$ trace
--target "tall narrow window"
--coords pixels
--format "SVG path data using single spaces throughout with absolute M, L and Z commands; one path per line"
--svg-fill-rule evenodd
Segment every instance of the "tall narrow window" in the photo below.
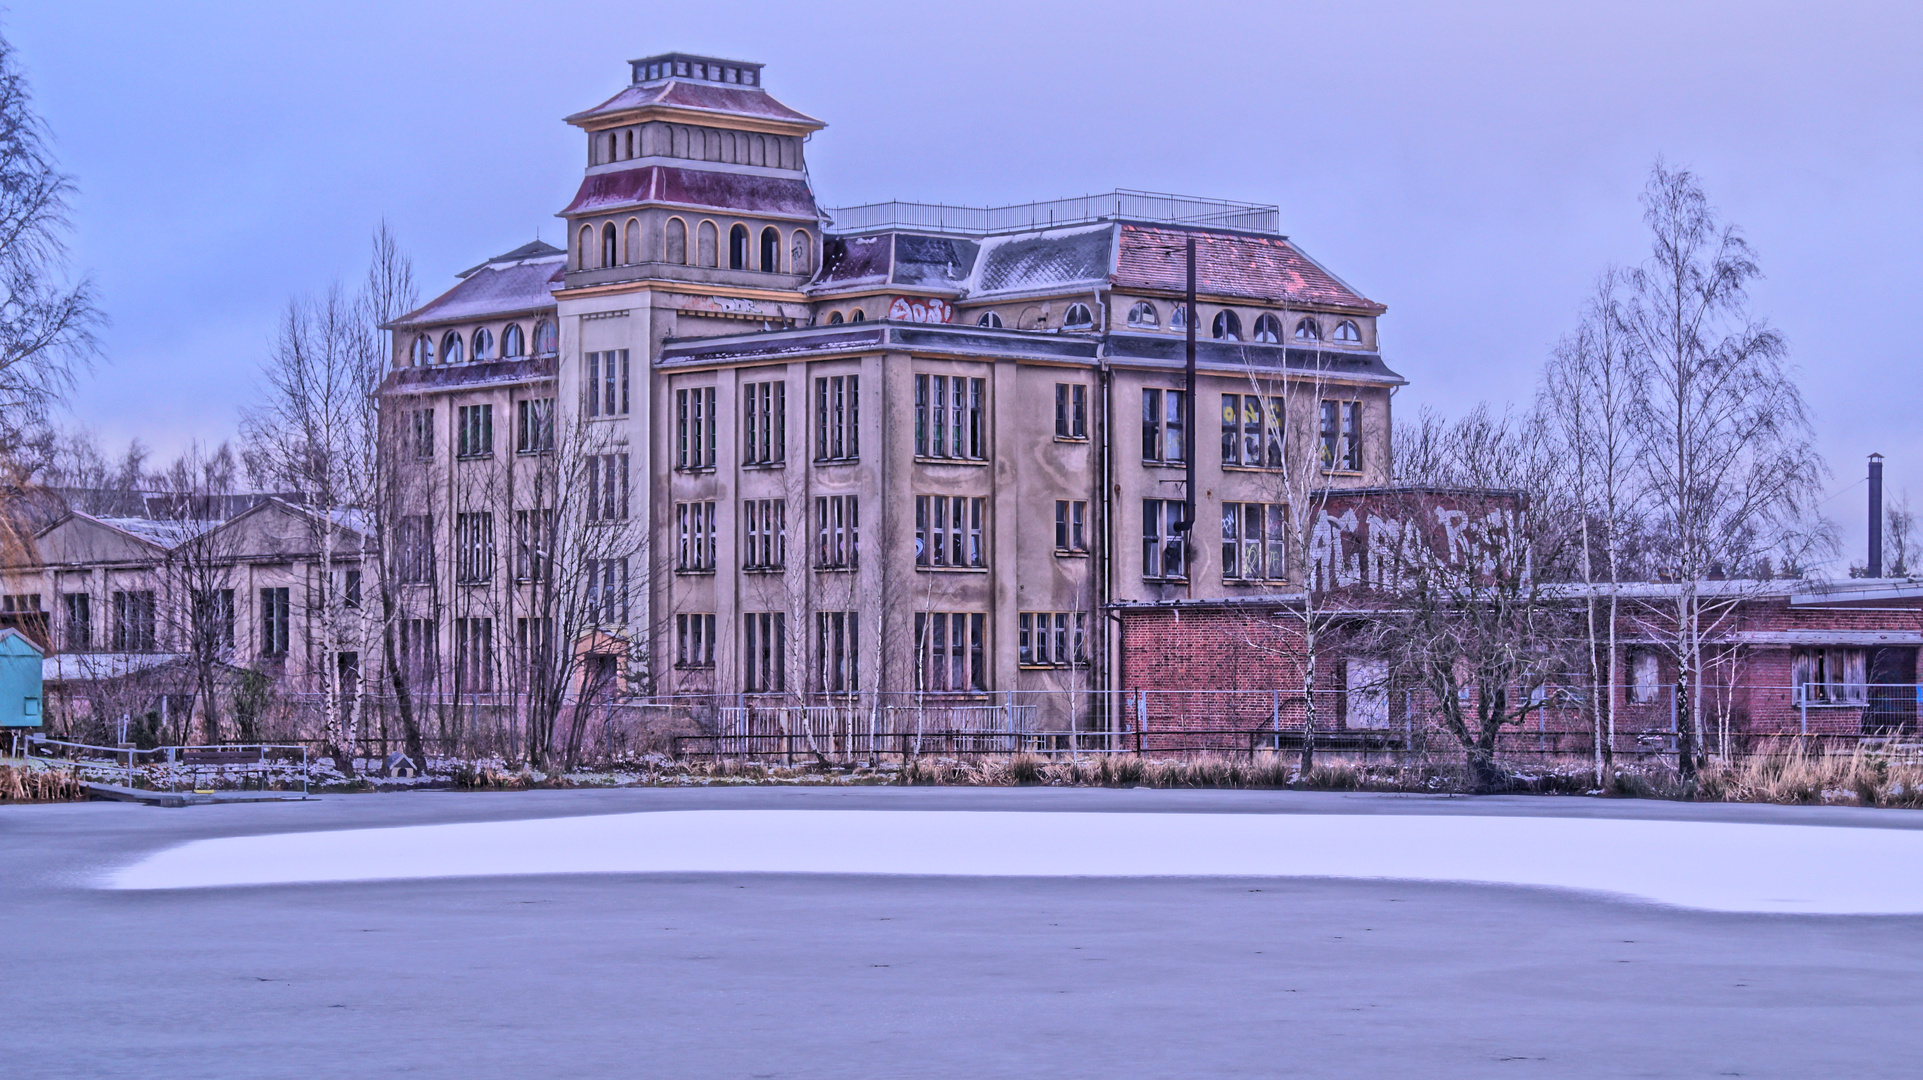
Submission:
M 117 591 L 112 594 L 114 620 L 112 630 L 112 648 L 118 652 L 152 652 L 157 646 L 157 615 L 154 592 L 146 590 L 136 591 Z
M 717 426 L 715 413 L 716 387 L 708 386 L 677 390 L 676 467 L 683 470 L 702 470 L 715 468 L 716 463 L 716 436 Z
M 917 612 L 915 616 L 915 644 L 919 661 L 916 667 L 916 689 L 923 691 L 973 693 L 987 690 L 984 649 L 985 616 L 977 613 L 945 612 Z
M 1285 506 L 1278 504 L 1224 502 L 1222 512 L 1222 570 L 1225 580 L 1277 580 L 1287 577 Z
M 463 583 L 481 583 L 491 580 L 494 566 L 495 547 L 493 513 L 484 511 L 458 514 L 456 518 L 456 536 L 457 580 Z
M 1143 390 L 1143 461 L 1154 463 L 1180 464 L 1186 462 L 1185 409 L 1185 391 L 1148 388 Z
M 551 452 L 554 448 L 553 398 L 524 399 L 517 402 L 517 431 L 516 448 L 519 453 L 527 454 Z
M 859 391 L 858 374 L 815 378 L 815 460 L 820 461 L 853 461 L 859 457 Z
M 772 227 L 762 229 L 760 240 L 760 253 L 759 269 L 765 272 L 774 273 L 780 272 L 780 235 L 778 230 Z
M 1145 499 L 1143 503 L 1143 576 L 1147 579 L 1183 579 L 1187 577 L 1183 534 L 1181 527 L 1185 504 L 1179 500 Z
M 291 610 L 290 589 L 283 588 L 264 588 L 259 590 L 260 602 L 260 654 L 265 657 L 284 657 L 289 653 L 291 634 Z
M 601 268 L 613 267 L 619 264 L 618 241 L 617 231 L 614 223 L 608 223 L 603 225 L 601 232 Z
M 434 348 L 431 338 L 425 334 L 417 334 L 413 340 L 411 351 L 411 366 L 428 366 L 434 363 Z
M 1360 438 L 1361 402 L 1325 400 L 1321 402 L 1320 444 L 1323 468 L 1335 471 L 1360 472 L 1362 467 Z
M 804 231 L 797 230 L 792 235 L 790 272 L 796 274 L 809 274 L 812 270 L 812 242 L 809 234 Z
M 744 385 L 744 405 L 742 417 L 743 443 L 743 463 L 747 465 L 777 465 L 785 461 L 785 381 L 752 382 Z
M 63 638 L 65 648 L 69 651 L 79 652 L 91 649 L 94 637 L 91 595 L 81 592 L 64 594 L 63 599 Z
M 1083 440 L 1087 438 L 1087 387 L 1080 383 L 1065 384 L 1059 383 L 1055 385 L 1055 434 L 1057 439 Z
M 665 232 L 664 253 L 664 262 L 676 265 L 684 265 L 688 262 L 687 253 L 687 225 L 681 218 L 676 217 L 668 220 Z
M 984 499 L 961 496 L 916 496 L 916 565 L 924 567 L 977 568 L 985 567 L 984 527 Z
M 751 612 L 744 614 L 744 691 L 748 693 L 777 693 L 785 691 L 785 659 L 786 639 L 785 612 Z
M 1086 553 L 1088 549 L 1086 535 L 1087 502 L 1079 500 L 1057 500 L 1055 504 L 1055 548 L 1058 553 Z
M 1283 468 L 1282 422 L 1284 401 L 1280 396 L 1265 397 L 1253 394 L 1228 394 L 1222 396 L 1222 424 L 1221 439 L 1222 465 L 1250 468 Z
M 749 257 L 749 233 L 745 226 L 737 223 L 730 228 L 730 240 L 729 268 L 735 270 L 747 269 Z
M 527 353 L 525 336 L 518 323 L 510 323 L 503 330 L 501 342 L 501 354 L 504 359 L 511 359 L 524 357 Z
M 470 618 L 454 619 L 456 675 L 461 693 L 484 693 L 494 689 L 494 669 L 493 620 L 489 618 Z
M 552 568 L 552 553 L 556 538 L 554 509 L 537 509 L 515 511 L 514 562 L 514 577 L 521 581 L 548 581 Z
M 427 515 L 410 515 L 399 518 L 396 530 L 396 561 L 399 580 L 406 583 L 426 583 L 433 580 L 435 566 L 432 518 Z
M 824 569 L 847 569 L 858 565 L 859 543 L 859 501 L 856 495 L 819 496 L 815 501 L 818 542 L 817 546 L 816 567 Z
M 196 636 L 202 641 L 213 646 L 220 655 L 230 655 L 236 646 L 236 595 L 233 589 L 191 590 Z M 357 603 L 348 606 L 359 607 Z
M 640 232 L 640 224 L 638 219 L 630 218 L 626 223 L 624 230 L 624 262 L 630 264 L 642 262 Z
M 444 337 L 442 345 L 443 363 L 450 364 L 455 364 L 463 362 L 464 356 L 463 340 L 458 332 L 450 331 Z
M 492 404 L 459 406 L 458 419 L 458 455 L 463 458 L 481 458 L 493 455 L 492 427 Z
M 956 460 L 985 460 L 987 455 L 985 424 L 985 379 L 959 376 L 916 375 L 916 454 L 920 457 Z
M 534 340 L 534 351 L 537 356 L 552 356 L 558 352 L 558 333 L 555 324 L 545 319 L 536 324 L 533 336 Z
M 676 504 L 678 530 L 677 559 L 677 570 L 685 572 L 709 572 L 715 570 L 715 502 L 708 501 Z
M 852 611 L 817 611 L 816 686 L 820 692 L 831 694 L 851 694 L 859 691 L 859 613 Z
M 587 518 L 592 521 L 614 521 L 627 520 L 629 513 L 629 455 L 625 453 L 590 455 L 585 458 L 587 498 Z
M 472 359 L 476 361 L 485 361 L 493 358 L 493 340 L 491 332 L 483 327 L 474 331 L 473 336 Z
M 781 499 L 744 500 L 742 534 L 744 546 L 743 565 L 744 570 L 765 571 L 782 569 L 785 565 L 787 535 L 786 530 L 786 501 Z
M 415 458 L 430 459 L 434 456 L 434 409 L 425 409 L 413 410 L 409 413 L 410 431 L 410 441 Z
M 586 367 L 585 392 L 588 417 L 610 417 L 627 415 L 630 410 L 630 384 L 631 366 L 629 349 L 586 353 L 584 359 Z
M 626 623 L 628 616 L 627 606 L 628 562 L 627 558 L 585 559 L 587 613 L 590 620 L 601 625 L 621 625 Z
M 437 620 L 416 618 L 400 619 L 400 646 L 403 671 L 411 684 L 419 687 L 438 676 Z

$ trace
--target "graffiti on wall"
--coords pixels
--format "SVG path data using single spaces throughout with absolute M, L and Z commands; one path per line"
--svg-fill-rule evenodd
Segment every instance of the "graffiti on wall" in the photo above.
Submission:
M 951 323 L 955 312 L 952 305 L 938 298 L 920 298 L 896 297 L 892 303 L 887 314 L 890 320 L 921 323 Z

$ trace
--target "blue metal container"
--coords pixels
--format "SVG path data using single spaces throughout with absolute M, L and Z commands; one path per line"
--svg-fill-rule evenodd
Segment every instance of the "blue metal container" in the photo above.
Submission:
M 37 728 L 43 725 L 42 653 L 27 636 L 12 628 L 0 629 L 0 728 Z

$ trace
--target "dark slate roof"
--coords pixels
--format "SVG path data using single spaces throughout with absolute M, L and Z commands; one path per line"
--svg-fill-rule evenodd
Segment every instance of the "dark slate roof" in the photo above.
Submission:
M 972 299 L 995 294 L 1047 289 L 1073 283 L 1106 281 L 1110 275 L 1110 255 L 1113 245 L 1113 225 L 1102 225 L 982 239 L 980 255 L 967 292 Z
M 460 278 L 464 278 L 485 267 L 492 265 L 565 256 L 565 250 L 537 239 L 511 251 L 455 275 Z
M 1198 291 L 1211 295 L 1241 297 L 1280 303 L 1329 305 L 1380 314 L 1384 306 L 1363 297 L 1312 260 L 1284 237 L 1163 228 L 1151 225 L 1123 223 L 1113 282 L 1118 286 L 1180 291 L 1186 287 L 1186 261 L 1183 249 L 1189 236 L 1197 237 Z
M 566 122 L 579 124 L 597 117 L 651 107 L 679 109 L 725 116 L 781 121 L 818 129 L 826 126 L 823 122 L 787 107 L 759 88 L 718 85 L 706 82 L 672 79 L 644 85 L 631 85 L 598 106 L 566 117 Z
M 401 368 L 390 372 L 376 393 L 391 396 L 412 395 L 482 386 L 519 384 L 554 378 L 557 357 L 547 356 L 435 366 Z
M 514 261 L 515 252 L 465 272 L 456 286 L 389 325 L 395 328 L 539 311 L 556 307 L 551 291 L 561 284 L 566 262 L 563 253 L 542 243 L 549 253 Z M 527 245 L 516 252 L 528 251 L 536 245 Z
M 894 285 L 920 289 L 938 289 L 959 295 L 973 267 L 980 243 L 966 238 L 889 232 L 825 239 L 822 271 L 811 287 L 816 291 L 841 290 L 867 286 Z
M 738 211 L 745 213 L 813 220 L 819 217 L 813 194 L 805 180 L 768 178 L 721 171 L 663 166 L 646 166 L 588 175 L 562 215 L 597 212 L 654 203 Z

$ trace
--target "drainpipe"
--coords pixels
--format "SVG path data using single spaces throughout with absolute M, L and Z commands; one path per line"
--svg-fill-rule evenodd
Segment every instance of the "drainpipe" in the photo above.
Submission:
M 1184 575 L 1187 580 L 1188 599 L 1195 599 L 1195 575 L 1192 568 L 1196 558 L 1195 544 L 1197 444 L 1198 411 L 1196 407 L 1197 388 L 1196 325 L 1199 317 L 1196 307 L 1196 238 L 1191 232 L 1186 243 L 1187 267 L 1185 326 L 1185 504 L 1182 528 L 1184 535 Z

